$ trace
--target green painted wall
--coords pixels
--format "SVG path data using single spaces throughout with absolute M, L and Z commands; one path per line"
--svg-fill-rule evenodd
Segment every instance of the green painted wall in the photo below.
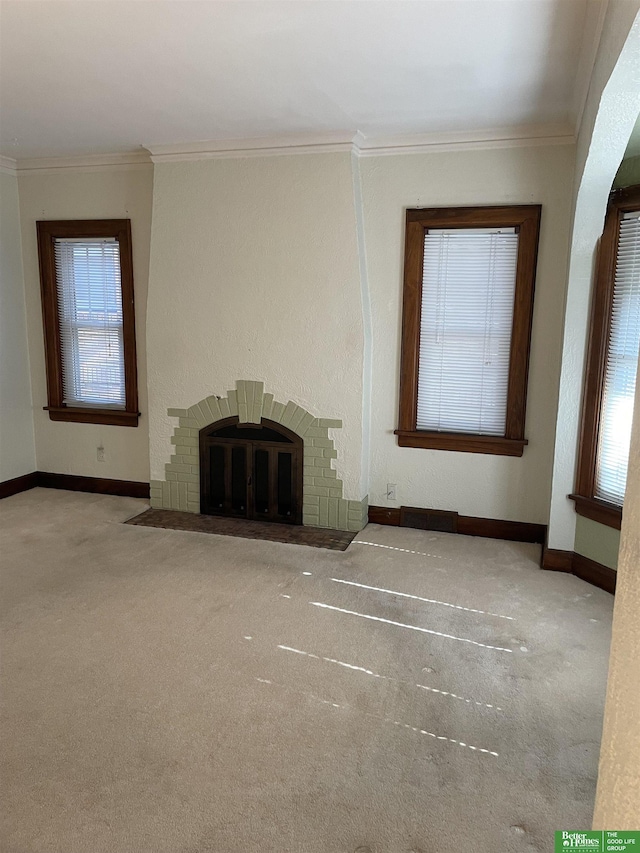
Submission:
M 574 549 L 577 553 L 596 561 L 612 569 L 617 569 L 617 564 L 620 539 L 620 531 L 578 515 L 577 519 Z
M 640 156 L 635 156 L 623 160 L 613 182 L 612 189 L 616 189 L 629 186 L 634 186 L 640 184 Z

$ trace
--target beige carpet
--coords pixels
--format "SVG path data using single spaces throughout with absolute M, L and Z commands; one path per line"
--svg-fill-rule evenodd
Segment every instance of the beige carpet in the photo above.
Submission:
M 571 576 L 539 571 L 537 546 L 370 525 L 345 552 L 121 524 L 145 506 L 139 500 L 38 489 L 0 501 L 0 551 L 2 555 L 3 853 L 264 853 L 428 853 L 550 851 L 554 829 L 588 829 L 593 806 L 613 597 Z

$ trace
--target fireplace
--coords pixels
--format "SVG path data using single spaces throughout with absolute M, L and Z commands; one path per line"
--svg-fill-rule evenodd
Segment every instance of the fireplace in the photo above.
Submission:
M 303 462 L 303 440 L 288 428 L 262 417 L 260 424 L 240 424 L 238 417 L 230 417 L 217 422 L 201 430 L 199 436 L 200 464 L 200 513 L 285 523 L 302 524 Z
M 151 507 L 155 508 L 256 519 L 352 531 L 361 530 L 367 523 L 368 499 L 346 499 L 343 493 L 343 484 L 333 464 L 339 457 L 330 431 L 342 429 L 342 420 L 318 417 L 293 401 L 278 402 L 272 393 L 266 393 L 261 381 L 237 380 L 236 389 L 227 391 L 227 396 L 210 395 L 185 409 L 168 408 L 167 415 L 179 421 L 170 437 L 173 453 L 164 467 L 164 480 L 150 480 Z

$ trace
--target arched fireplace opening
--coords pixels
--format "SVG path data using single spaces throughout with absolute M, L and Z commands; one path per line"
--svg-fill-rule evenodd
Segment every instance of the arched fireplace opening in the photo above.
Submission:
M 199 431 L 200 465 L 200 511 L 204 514 L 295 524 L 302 524 L 303 466 L 303 439 L 289 429 L 264 417 L 259 423 L 240 423 L 238 416 L 221 419 Z

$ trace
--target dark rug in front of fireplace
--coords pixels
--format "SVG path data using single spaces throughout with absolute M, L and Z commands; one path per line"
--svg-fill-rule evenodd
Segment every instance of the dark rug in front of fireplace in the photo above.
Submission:
M 249 520 L 190 513 L 174 510 L 150 509 L 124 522 L 125 524 L 231 536 L 242 538 L 257 539 L 345 551 L 357 533 L 315 527 Z

